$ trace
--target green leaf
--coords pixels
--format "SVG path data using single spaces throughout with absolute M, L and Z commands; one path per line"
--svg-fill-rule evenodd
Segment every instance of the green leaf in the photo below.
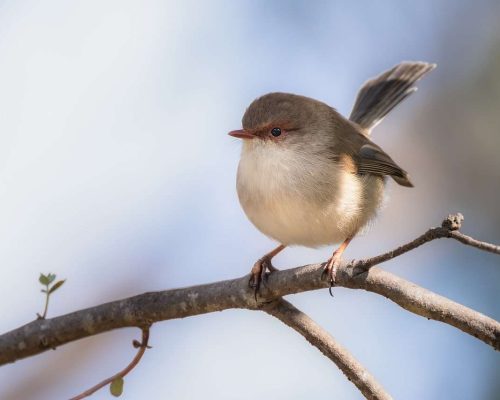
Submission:
M 110 391 L 113 396 L 118 397 L 123 393 L 123 389 L 124 381 L 122 377 L 118 377 L 111 382 L 110 387 Z
M 42 273 L 40 273 L 39 282 L 43 285 L 49 285 L 50 283 L 48 276 L 47 276 Z
M 65 283 L 65 279 L 57 282 L 50 288 L 48 293 L 51 294 L 57 290 L 59 288 Z
M 49 284 L 53 282 L 55 280 L 56 276 L 55 274 L 49 273 L 47 276 L 49 283 Z

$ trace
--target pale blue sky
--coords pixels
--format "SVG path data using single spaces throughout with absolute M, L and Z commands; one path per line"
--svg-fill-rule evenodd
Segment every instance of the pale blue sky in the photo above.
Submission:
M 482 65 L 494 38 L 498 43 L 498 7 L 488 2 L 446 1 L 433 2 L 265 1 L 152 2 L 112 1 L 62 2 L 0 1 L 0 255 L 2 262 L 0 330 L 4 332 L 31 320 L 44 304 L 37 282 L 39 271 L 52 271 L 68 281 L 54 297 L 48 315 L 61 314 L 107 301 L 144 292 L 237 277 L 247 273 L 255 260 L 274 245 L 247 221 L 238 204 L 234 186 L 240 144 L 225 133 L 239 127 L 244 108 L 254 97 L 270 91 L 288 91 L 318 98 L 348 113 L 361 82 L 402 60 L 436 61 L 439 68 L 421 83 L 420 90 L 377 129 L 374 138 L 410 171 L 418 185 L 412 191 L 391 186 L 388 204 L 370 233 L 355 240 L 345 257 L 359 258 L 385 250 L 424 231 L 462 203 L 441 190 L 437 179 L 458 179 L 427 168 L 437 161 L 423 151 L 418 135 L 405 136 L 406 131 L 418 132 L 427 105 Z M 361 396 L 340 371 L 298 335 L 266 315 L 247 311 L 227 312 L 156 324 L 151 332 L 152 349 L 126 380 L 124 398 L 217 399 L 357 399 Z M 491 382 L 498 378 L 499 358 L 487 345 L 445 325 L 420 318 L 373 294 L 339 288 L 332 299 L 325 290 L 289 298 L 336 336 L 398 399 L 488 399 Z M 140 335 L 134 330 L 124 330 L 88 339 L 0 369 L 0 399 L 66 399 L 123 367 L 134 355 L 130 341 Z M 387 265 L 387 269 L 498 319 L 498 259 L 441 240 Z M 312 250 L 293 248 L 276 258 L 277 267 L 289 267 L 326 259 L 331 249 Z M 480 202 L 464 210 L 468 221 L 483 221 Z M 494 234 L 485 221 L 474 233 Z M 108 399 L 106 390 L 92 398 Z

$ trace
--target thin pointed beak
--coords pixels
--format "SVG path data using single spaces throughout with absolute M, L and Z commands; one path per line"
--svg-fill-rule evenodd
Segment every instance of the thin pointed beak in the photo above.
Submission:
M 241 130 L 235 130 L 228 133 L 228 135 L 238 138 L 243 139 L 252 139 L 256 138 L 256 135 L 244 129 L 239 129 Z

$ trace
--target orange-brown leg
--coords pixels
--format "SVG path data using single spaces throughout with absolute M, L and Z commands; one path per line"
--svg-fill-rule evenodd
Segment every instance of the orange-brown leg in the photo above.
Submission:
M 332 288 L 335 284 L 335 276 L 343 253 L 349 244 L 353 237 L 351 236 L 346 239 L 334 252 L 332 256 L 328 261 L 324 269 L 322 275 L 322 279 L 329 278 L 330 286 L 329 291 L 332 296 Z
M 249 286 L 254 289 L 254 295 L 257 302 L 257 295 L 262 281 L 266 274 L 266 271 L 273 272 L 277 270 L 272 264 L 271 260 L 275 256 L 280 252 L 287 246 L 284 245 L 280 245 L 259 259 L 254 265 L 250 273 Z

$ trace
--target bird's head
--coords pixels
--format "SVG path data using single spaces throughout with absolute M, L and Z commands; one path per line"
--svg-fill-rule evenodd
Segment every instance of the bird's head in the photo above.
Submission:
M 242 129 L 231 131 L 228 135 L 245 140 L 245 145 L 253 147 L 258 146 L 276 145 L 290 148 L 300 146 L 307 146 L 323 141 L 318 139 L 321 134 L 331 134 L 335 111 L 326 104 L 307 97 L 285 93 L 271 93 L 260 97 L 253 101 L 247 109 L 242 120 Z

